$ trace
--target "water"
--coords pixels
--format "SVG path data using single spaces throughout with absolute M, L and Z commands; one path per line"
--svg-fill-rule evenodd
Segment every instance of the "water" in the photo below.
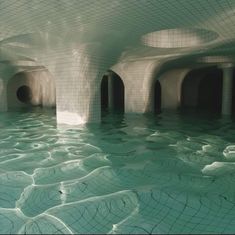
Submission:
M 25 112 L 12 112 L 0 114 L 0 233 L 4 234 L 15 233 L 42 233 L 46 234 L 55 233 L 168 233 L 235 233 L 235 126 L 232 120 L 213 116 L 194 114 L 178 114 L 166 113 L 157 117 L 141 115 L 106 115 L 101 124 L 62 128 L 57 128 L 54 112 L 50 111 L 43 111 L 39 109 Z

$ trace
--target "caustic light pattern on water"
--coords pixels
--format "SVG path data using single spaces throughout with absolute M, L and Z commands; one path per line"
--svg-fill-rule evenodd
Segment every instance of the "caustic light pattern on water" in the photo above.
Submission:
M 21 233 L 33 234 L 38 233 L 54 234 L 63 233 L 69 234 L 78 233 L 235 233 L 235 227 L 235 176 L 235 128 L 233 122 L 218 118 L 194 118 L 190 116 L 170 115 L 164 115 L 159 117 L 130 115 L 124 117 L 107 115 L 101 124 L 85 126 L 74 129 L 57 129 L 54 115 L 45 112 L 23 113 L 1 113 L 0 118 L 1 127 L 0 140 L 0 234 Z

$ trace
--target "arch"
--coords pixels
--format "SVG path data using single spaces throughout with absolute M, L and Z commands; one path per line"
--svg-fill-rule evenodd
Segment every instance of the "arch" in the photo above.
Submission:
M 154 90 L 154 111 L 157 115 L 158 114 L 161 112 L 161 85 L 159 81 L 157 80 L 155 81 Z
M 7 87 L 7 103 L 9 109 L 13 108 L 24 107 L 32 107 L 36 106 L 56 108 L 56 99 L 55 82 L 53 78 L 49 72 L 45 69 L 42 70 L 26 71 L 21 71 L 17 73 L 8 80 Z
M 123 81 L 116 73 L 110 70 L 107 75 L 104 75 L 101 82 L 101 110 L 102 112 L 107 111 L 113 111 L 117 112 L 124 113 L 125 91 L 125 89 Z
M 223 78 L 222 70 L 215 67 L 196 69 L 189 72 L 185 77 L 182 84 L 181 95 L 181 107 L 185 109 L 194 109 L 204 111 L 209 111 L 215 113 L 220 113 L 222 104 L 222 76 Z

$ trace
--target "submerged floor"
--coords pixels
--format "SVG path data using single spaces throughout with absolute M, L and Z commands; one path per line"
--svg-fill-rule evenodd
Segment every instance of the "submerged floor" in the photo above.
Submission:
M 218 117 L 172 114 L 165 114 L 157 117 L 151 116 L 136 115 L 116 116 L 108 115 L 104 118 L 102 124 L 90 125 L 73 129 L 57 129 L 54 113 L 38 111 L 31 112 L 4 113 L 0 115 L 0 233 L 48 233 L 199 233 L 235 233 L 235 227 L 235 126 L 233 121 Z

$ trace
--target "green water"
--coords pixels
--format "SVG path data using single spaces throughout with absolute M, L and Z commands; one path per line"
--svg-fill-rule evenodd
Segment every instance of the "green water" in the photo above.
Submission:
M 188 233 L 235 233 L 235 122 L 229 119 L 205 115 L 166 113 L 157 117 L 140 115 L 106 115 L 101 124 L 90 125 L 75 127 L 56 127 L 55 113 L 39 110 L 24 112 L 12 112 L 0 114 L 0 233 L 4 234 L 17 233 L 67 233 Z

